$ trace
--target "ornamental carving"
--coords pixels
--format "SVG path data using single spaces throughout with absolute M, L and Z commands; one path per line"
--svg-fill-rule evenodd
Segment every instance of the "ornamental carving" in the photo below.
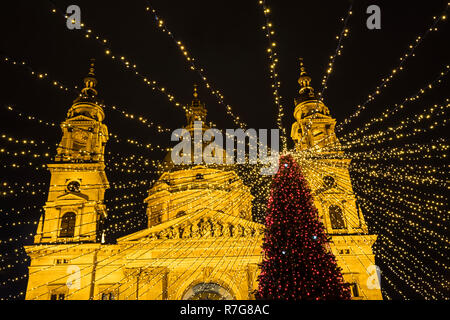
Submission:
M 255 237 L 264 233 L 263 228 L 256 228 L 253 226 L 247 226 L 240 224 L 233 224 L 220 222 L 216 220 L 207 218 L 209 219 L 201 219 L 198 221 L 193 223 L 187 222 L 179 226 L 172 226 L 160 231 L 154 232 L 147 236 L 148 239 L 187 239 L 192 238 L 196 239 L 205 238 L 227 237 L 231 238 L 250 237 Z

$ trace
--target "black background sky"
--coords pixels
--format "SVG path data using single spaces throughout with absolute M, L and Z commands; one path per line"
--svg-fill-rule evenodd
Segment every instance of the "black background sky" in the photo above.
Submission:
M 234 107 L 234 112 L 253 128 L 275 128 L 276 113 L 268 77 L 268 62 L 265 52 L 267 43 L 262 30 L 263 16 L 254 1 L 151 1 L 176 37 L 186 44 L 190 52 L 205 69 L 211 83 L 225 95 L 225 101 Z M 95 41 L 84 39 L 84 31 L 68 30 L 60 16 L 50 14 L 49 1 L 15 1 L 13 7 L 2 11 L 2 27 L 1 48 L 5 53 L 31 63 L 37 70 L 45 72 L 67 84 L 79 84 L 86 73 L 89 57 L 96 57 L 100 93 L 106 104 L 116 104 L 132 112 L 141 113 L 173 129 L 184 124 L 184 115 L 166 101 L 165 97 L 154 93 L 130 72 L 125 72 L 120 65 L 106 57 Z M 355 1 L 354 13 L 349 22 L 350 35 L 344 42 L 343 54 L 336 62 L 326 94 L 326 102 L 339 122 L 348 117 L 375 87 L 383 76 L 389 74 L 409 45 L 445 7 L 446 1 L 429 1 L 425 3 L 406 1 Z M 196 74 L 190 71 L 171 39 L 157 29 L 151 15 L 145 12 L 146 0 L 137 0 L 119 3 L 107 1 L 57 1 L 58 8 L 64 9 L 70 4 L 78 4 L 82 10 L 82 20 L 95 31 L 110 40 L 112 50 L 136 63 L 140 71 L 163 84 L 182 102 L 188 103 L 191 99 L 193 82 L 200 82 Z M 341 30 L 340 18 L 345 16 L 350 1 L 271 1 L 272 18 L 277 34 L 282 100 L 286 110 L 285 126 L 290 127 L 293 120 L 293 100 L 298 90 L 298 56 L 304 58 L 314 85 L 318 91 L 330 55 L 336 50 L 336 36 Z M 43 117 L 48 116 L 55 120 L 63 118 L 72 100 L 72 96 L 60 93 L 45 84 L 41 85 L 16 68 L 0 67 L 4 81 L 2 88 L 2 103 L 9 103 L 26 110 L 31 106 Z M 434 78 L 448 60 L 448 51 L 442 48 L 448 43 L 448 23 L 445 29 L 430 36 L 408 65 L 407 71 L 400 75 L 377 105 L 370 106 L 370 117 L 386 103 L 395 102 L 418 89 L 426 80 Z M 232 123 L 212 97 L 204 89 L 201 94 L 207 104 L 211 119 L 224 127 L 230 127 Z M 368 30 L 366 26 L 366 9 L 369 4 L 379 4 L 382 12 L 382 30 Z M 131 125 L 122 129 L 132 135 L 144 137 L 145 133 L 135 131 Z
M 178 1 L 156 0 L 150 2 L 169 28 L 186 46 L 199 65 L 203 67 L 211 83 L 224 94 L 225 100 L 250 128 L 276 128 L 277 109 L 272 98 L 266 52 L 267 42 L 261 29 L 264 19 L 256 0 L 234 1 Z M 174 129 L 185 125 L 184 113 L 168 102 L 166 97 L 150 89 L 140 80 L 120 65 L 105 56 L 104 49 L 92 40 L 84 38 L 84 31 L 68 30 L 62 17 L 51 13 L 51 3 L 46 0 L 32 1 L 16 0 L 13 4 L 2 2 L 0 16 L 0 52 L 20 61 L 24 60 L 35 69 L 69 86 L 80 85 L 87 72 L 89 59 L 96 58 L 96 71 L 100 96 L 107 105 L 116 105 L 132 113 L 144 116 L 163 126 Z M 399 59 L 418 35 L 422 33 L 445 8 L 447 1 L 355 1 L 352 16 L 349 21 L 349 37 L 344 39 L 342 55 L 337 58 L 325 95 L 325 102 L 338 123 L 346 119 L 391 70 L 398 65 Z M 83 20 L 87 26 L 110 41 L 111 49 L 119 56 L 123 55 L 137 65 L 139 71 L 162 84 L 182 103 L 191 103 L 193 83 L 202 84 L 197 74 L 191 72 L 172 40 L 158 30 L 151 15 L 145 11 L 147 0 L 122 1 L 54 1 L 62 11 L 72 3 L 80 6 Z M 289 133 L 293 120 L 294 98 L 298 91 L 298 57 L 303 57 L 308 71 L 313 79 L 313 85 L 318 91 L 330 56 L 336 49 L 336 37 L 342 29 L 340 18 L 345 17 L 350 1 L 299 1 L 269 1 L 278 49 L 282 102 L 285 108 L 284 125 Z M 60 141 L 60 129 L 43 127 L 21 120 L 4 108 L 8 105 L 43 119 L 58 122 L 62 121 L 75 96 L 56 89 L 44 81 L 38 81 L 24 68 L 0 63 L 0 131 L 21 138 L 42 139 L 53 145 Z M 386 105 L 399 102 L 436 77 L 449 61 L 449 25 L 445 22 L 438 31 L 429 35 L 399 75 L 384 92 L 347 130 L 357 127 L 374 116 L 379 115 Z M 125 138 L 135 138 L 143 142 L 169 144 L 168 136 L 161 135 L 109 111 L 105 121 L 111 131 Z M 202 87 L 199 94 L 208 107 L 208 118 L 222 128 L 234 128 L 232 121 L 213 97 Z M 48 173 L 9 171 L 1 175 L 7 181 L 48 181 Z M 366 7 L 375 3 L 381 7 L 382 30 L 367 30 L 366 25 Z M 425 96 L 420 105 L 411 105 L 411 111 L 432 103 L 441 103 L 448 94 L 448 81 L 444 85 Z M 140 154 L 153 159 L 162 159 L 163 153 L 139 151 Z M 1 207 L 20 207 L 22 203 L 10 198 Z M 117 149 L 109 144 L 106 149 L 130 155 L 138 151 Z M 34 204 L 42 204 L 44 199 L 34 199 Z M 2 164 L 12 160 L 2 157 Z

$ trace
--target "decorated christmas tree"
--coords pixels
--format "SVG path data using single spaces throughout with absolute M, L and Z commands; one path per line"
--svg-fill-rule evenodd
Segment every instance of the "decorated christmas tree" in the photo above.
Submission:
M 314 205 L 309 188 L 299 166 L 292 157 L 288 155 L 280 158 L 279 170 L 273 180 L 271 193 L 268 204 L 268 211 L 265 224 L 266 228 L 263 245 L 264 256 L 259 277 L 259 286 L 255 295 L 257 299 L 298 300 L 346 300 L 351 298 L 349 287 L 344 282 L 343 277 L 334 256 L 326 246 L 328 240 L 323 224 L 319 221 L 318 212 Z

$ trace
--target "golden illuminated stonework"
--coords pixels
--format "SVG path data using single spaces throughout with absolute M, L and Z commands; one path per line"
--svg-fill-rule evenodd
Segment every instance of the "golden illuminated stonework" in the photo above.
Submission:
M 34 245 L 25 247 L 31 258 L 26 299 L 106 299 L 110 300 L 161 299 L 253 299 L 257 287 L 258 265 L 262 259 L 261 249 L 264 226 L 252 220 L 252 197 L 250 190 L 233 170 L 233 166 L 197 164 L 193 165 L 176 165 L 171 162 L 169 153 L 164 162 L 164 170 L 144 201 L 147 205 L 148 228 L 118 239 L 116 244 L 105 244 L 97 237 L 99 224 L 106 215 L 103 196 L 108 183 L 104 170 L 104 149 L 108 136 L 102 107 L 96 102 L 95 79 L 92 69 L 82 94 L 70 109 L 66 120 L 62 123 L 63 137 L 54 163 L 48 166 L 52 176 L 49 195 L 44 214 L 41 218 Z M 299 161 L 311 186 L 320 215 L 332 240 L 330 247 L 343 271 L 345 280 L 352 284 L 355 299 L 381 299 L 380 289 L 369 289 L 370 267 L 375 262 L 371 247 L 377 237 L 368 234 L 364 218 L 358 207 L 348 172 L 350 160 L 337 157 L 318 159 L 299 156 Z M 297 143 L 297 152 L 316 146 L 319 139 L 337 142 L 334 132 L 335 120 L 330 117 L 327 107 L 315 99 L 309 85 L 310 80 L 303 68 L 300 82 L 302 89 L 294 114 L 297 121 L 293 126 L 292 137 Z M 206 119 L 206 111 L 195 90 L 193 102 L 187 109 L 187 131 L 192 131 L 194 121 Z M 306 130 L 309 121 L 312 125 L 310 130 Z
M 328 108 L 317 98 L 310 84 L 311 79 L 306 72 L 301 59 L 299 84 L 301 88 L 299 98 L 295 99 L 295 105 L 294 116 L 296 121 L 292 126 L 291 137 L 296 143 L 296 157 L 308 182 L 313 194 L 315 205 L 319 212 L 319 216 L 325 226 L 327 234 L 331 237 L 330 248 L 335 256 L 347 283 L 351 284 L 353 299 L 382 299 L 372 246 L 377 239 L 376 235 L 370 235 L 365 221 L 353 191 L 348 168 L 352 160 L 344 158 L 341 147 L 334 130 L 336 122 L 330 115 Z
M 32 260 L 26 299 L 230 299 L 251 299 L 256 288 L 257 266 L 261 259 L 261 246 L 263 226 L 252 221 L 251 206 L 253 196 L 231 167 L 198 165 L 192 166 L 176 166 L 171 163 L 169 153 L 165 164 L 166 170 L 150 190 L 147 199 L 148 228 L 118 239 L 116 244 L 87 243 L 76 244 L 83 239 L 79 238 L 78 223 L 66 225 L 63 219 L 66 209 L 61 210 L 63 202 L 51 203 L 55 208 L 51 221 L 41 220 L 40 230 L 52 229 L 53 237 L 52 245 L 39 245 L 45 234 L 37 233 L 35 244 L 26 248 Z M 99 164 L 78 164 L 74 158 L 70 162 L 58 164 L 61 168 L 67 169 L 65 176 L 58 179 L 55 184 L 78 179 L 84 183 L 97 186 L 91 191 L 103 195 L 107 180 Z M 63 197 L 71 198 L 81 197 L 85 202 L 72 200 L 70 209 L 76 214 L 90 203 L 100 204 L 94 194 L 84 194 L 82 184 L 73 187 L 74 191 L 61 191 Z M 194 93 L 194 100 L 187 113 L 188 124 L 185 128 L 191 131 L 193 120 L 203 120 L 207 112 Z M 76 230 L 73 234 L 62 236 L 62 229 Z M 70 169 L 74 166 L 85 165 L 85 172 Z M 97 224 L 88 222 L 92 229 L 91 235 L 95 234 Z M 70 145 L 72 137 L 62 139 L 66 145 Z M 99 213 L 89 207 L 94 217 L 99 217 Z M 104 179 L 92 181 L 91 176 Z

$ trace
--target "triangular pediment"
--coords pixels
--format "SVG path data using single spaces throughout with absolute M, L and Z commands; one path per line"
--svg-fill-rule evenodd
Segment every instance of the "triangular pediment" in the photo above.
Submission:
M 78 201 L 82 200 L 83 201 L 88 200 L 89 197 L 87 195 L 80 193 L 71 192 L 67 192 L 67 193 L 61 195 L 57 197 L 58 202 L 59 201 L 63 200 L 68 201 Z
M 203 209 L 201 212 L 195 213 L 170 220 L 155 226 L 137 232 L 118 239 L 117 242 L 121 243 L 133 241 L 143 241 L 165 239 L 205 238 L 216 237 L 252 237 L 262 235 L 264 226 L 261 224 L 224 213 L 220 211 L 210 210 L 206 212 Z

